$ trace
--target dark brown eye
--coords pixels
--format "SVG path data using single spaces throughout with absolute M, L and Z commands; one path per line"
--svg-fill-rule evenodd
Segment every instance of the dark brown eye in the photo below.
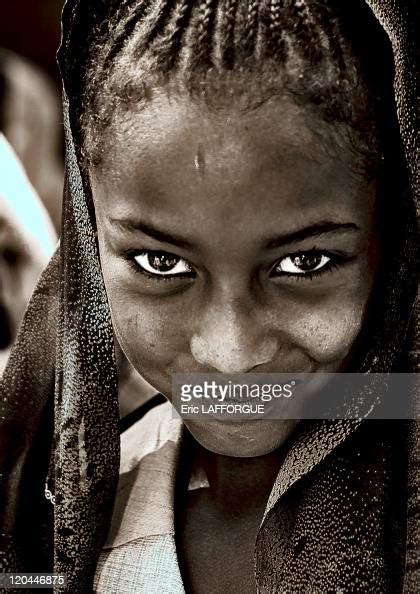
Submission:
M 177 257 L 165 254 L 148 254 L 147 258 L 149 263 L 151 267 L 160 272 L 168 272 L 173 270 L 177 264 L 179 260 Z
M 179 276 L 191 274 L 194 271 L 187 261 L 173 254 L 162 252 L 145 251 L 134 257 L 135 262 L 139 265 L 139 267 L 148 273 L 157 276 Z
M 305 273 L 311 273 L 322 269 L 328 267 L 332 258 L 321 252 L 311 251 L 313 252 L 303 252 L 290 255 L 282 259 L 276 266 L 274 270 L 274 274 L 305 275 Z
M 317 268 L 317 266 L 321 263 L 322 255 L 309 253 L 309 254 L 296 255 L 292 258 L 292 262 L 295 267 L 303 271 L 309 271 Z

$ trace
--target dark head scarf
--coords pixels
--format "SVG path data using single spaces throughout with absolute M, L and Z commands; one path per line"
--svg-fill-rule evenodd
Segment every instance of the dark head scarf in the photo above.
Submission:
M 63 39 L 59 59 L 64 81 L 64 119 L 66 135 L 66 167 L 61 246 L 42 276 L 26 314 L 21 332 L 2 382 L 0 451 L 2 507 L 0 553 L 2 571 L 54 571 L 68 575 L 67 592 L 91 592 L 96 562 L 108 531 L 119 470 L 118 397 L 112 326 L 97 251 L 89 188 L 83 182 L 79 167 L 76 110 L 79 59 L 89 34 L 111 4 L 105 0 L 69 0 L 63 12 Z M 419 429 L 417 421 L 336 421 L 311 423 L 299 434 L 290 448 L 273 489 L 257 541 L 255 575 L 261 592 L 351 592 L 417 592 L 420 584 L 419 529 Z M 395 61 L 395 100 L 410 185 L 405 195 L 396 196 L 399 244 L 382 290 L 380 309 L 363 338 L 357 370 L 364 372 L 415 371 L 418 365 L 418 332 L 416 326 L 416 237 L 419 181 L 416 83 L 418 79 L 415 24 L 418 20 L 416 0 L 370 0 L 366 1 L 390 38 Z M 45 480 L 49 475 L 48 488 L 56 495 L 54 508 L 45 496 Z

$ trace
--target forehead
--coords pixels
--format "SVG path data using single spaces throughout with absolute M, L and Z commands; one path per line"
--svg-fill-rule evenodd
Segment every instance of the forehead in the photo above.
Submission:
M 128 111 L 115 122 L 108 135 L 107 146 L 101 166 L 91 173 L 96 206 L 112 216 L 131 214 L 141 206 L 142 211 L 175 220 L 195 217 L 221 221 L 247 218 L 256 221 L 261 211 L 282 214 L 283 219 L 300 216 L 303 211 L 310 217 L 322 208 L 330 213 L 366 209 L 366 196 L 371 194 L 364 177 L 356 174 L 357 160 L 344 126 L 327 124 L 308 109 L 297 106 L 286 98 L 269 101 L 257 109 L 242 111 L 231 109 L 213 111 L 185 97 L 169 97 L 162 94 L 144 109 Z
M 192 99 L 185 95 L 169 95 L 163 91 L 145 106 L 118 113 L 105 137 L 103 163 L 108 170 L 120 173 L 130 169 L 131 161 L 142 159 L 145 163 L 154 161 L 165 153 L 168 158 L 174 154 L 186 156 L 197 148 L 198 141 L 209 148 L 217 145 L 218 149 L 227 150 L 224 156 L 233 159 L 239 150 L 242 160 L 253 153 L 253 157 L 258 156 L 258 161 L 274 157 L 283 162 L 291 148 L 294 154 L 304 156 L 309 160 L 324 160 L 331 152 L 331 142 L 337 151 L 333 156 L 339 159 L 343 148 L 347 149 L 346 160 L 354 156 L 347 141 L 348 129 L 342 124 L 329 125 L 317 116 L 313 108 L 299 106 L 286 97 L 267 100 L 263 104 L 250 109 L 242 108 L 234 103 L 219 109 L 211 109 L 206 103 Z M 244 155 L 243 148 L 248 149 Z

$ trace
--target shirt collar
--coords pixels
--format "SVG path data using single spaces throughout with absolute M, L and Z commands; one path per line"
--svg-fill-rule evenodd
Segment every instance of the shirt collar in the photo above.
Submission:
M 168 402 L 156 407 L 121 435 L 121 454 L 120 475 L 111 524 L 106 543 L 104 548 L 114 548 L 140 538 L 155 535 L 174 534 L 174 506 L 176 477 L 184 427 L 180 418 L 174 418 L 172 405 Z M 193 465 L 188 484 L 188 490 L 208 487 L 208 481 L 203 469 Z

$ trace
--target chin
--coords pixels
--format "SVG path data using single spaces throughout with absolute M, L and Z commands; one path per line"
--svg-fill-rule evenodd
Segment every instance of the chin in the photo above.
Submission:
M 198 443 L 204 448 L 216 454 L 232 457 L 246 458 L 263 456 L 272 452 L 281 447 L 289 437 L 298 423 L 298 420 L 257 420 L 239 421 L 210 419 L 203 421 L 184 421 L 185 425 Z

